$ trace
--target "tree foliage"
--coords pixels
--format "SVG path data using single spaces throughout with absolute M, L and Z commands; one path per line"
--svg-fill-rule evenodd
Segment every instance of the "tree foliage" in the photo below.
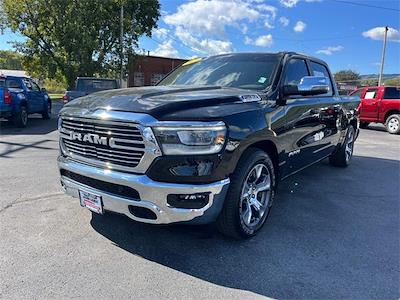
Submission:
M 24 65 L 29 72 L 40 74 L 44 77 L 64 76 L 69 87 L 73 86 L 74 81 L 77 76 L 109 75 L 116 75 L 120 66 L 121 48 L 125 53 L 124 65 L 126 65 L 128 56 L 134 53 L 139 37 L 144 34 L 150 36 L 160 15 L 159 11 L 160 6 L 157 0 L 37 0 L 3 0 L 3 6 L 5 25 L 13 30 L 27 37 L 26 42 L 15 45 L 17 49 L 25 55 Z M 123 21 L 124 33 L 122 46 L 120 42 L 120 13 L 121 3 L 124 8 L 124 17 Z
M 395 78 L 391 78 L 384 81 L 385 86 L 395 86 L 400 87 L 400 77 L 393 77 Z
M 336 82 L 344 82 L 355 81 L 359 79 L 360 77 L 360 75 L 354 71 L 350 70 L 342 70 L 335 73 L 334 76 Z
M 8 50 L 0 50 L 0 69 L 17 70 L 23 70 L 22 63 L 22 59 L 23 59 L 22 55 L 14 51 Z

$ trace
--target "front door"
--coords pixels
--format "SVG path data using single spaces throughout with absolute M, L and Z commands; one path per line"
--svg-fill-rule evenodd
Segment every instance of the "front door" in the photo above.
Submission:
M 324 131 L 325 127 L 321 122 L 321 112 L 325 104 L 317 97 L 292 96 L 286 100 L 285 111 L 285 129 L 283 134 L 287 137 L 283 139 L 292 142 L 284 147 L 287 149 L 286 156 L 287 164 L 285 172 L 290 173 L 294 172 L 314 162 L 320 154 L 318 151 L 321 146 L 321 141 L 324 137 Z M 292 58 L 286 65 L 286 69 L 284 72 L 283 85 L 297 86 L 303 77 L 310 76 L 309 67 L 304 59 L 296 58 Z

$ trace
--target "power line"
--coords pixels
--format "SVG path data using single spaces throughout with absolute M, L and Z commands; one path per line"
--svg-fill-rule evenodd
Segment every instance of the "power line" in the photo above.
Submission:
M 362 3 L 355 2 L 342 0 L 331 0 L 331 1 L 339 3 L 349 4 L 354 5 L 361 6 L 378 9 L 388 10 L 398 12 L 400 12 L 400 9 L 391 8 L 379 6 Z

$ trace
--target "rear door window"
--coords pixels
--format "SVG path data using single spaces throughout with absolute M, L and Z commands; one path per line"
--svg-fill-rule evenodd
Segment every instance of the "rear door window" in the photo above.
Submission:
M 376 98 L 378 93 L 378 89 L 368 89 L 365 94 L 364 99 L 368 100 L 369 99 L 374 99 Z
M 25 85 L 28 90 L 32 91 L 32 87 L 31 83 L 29 79 L 23 79 Z
M 400 99 L 400 88 L 392 87 L 386 87 L 384 91 L 384 99 Z

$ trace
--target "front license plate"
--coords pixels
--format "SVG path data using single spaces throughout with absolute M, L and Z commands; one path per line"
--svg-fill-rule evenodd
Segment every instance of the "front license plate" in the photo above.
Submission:
M 81 206 L 85 207 L 94 212 L 99 214 L 103 214 L 103 209 L 102 200 L 101 196 L 97 195 L 87 192 L 83 191 L 79 191 L 80 200 Z

